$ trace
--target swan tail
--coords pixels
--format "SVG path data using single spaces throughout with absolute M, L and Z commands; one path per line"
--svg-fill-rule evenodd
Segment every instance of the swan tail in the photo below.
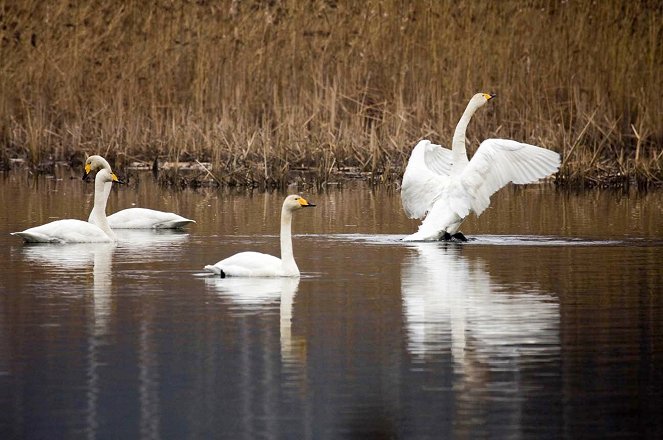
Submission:
M 33 233 L 26 231 L 20 232 L 14 232 L 9 234 L 20 237 L 27 243 L 59 243 L 63 241 L 56 239 L 37 233 Z
M 469 213 L 469 209 L 457 200 L 452 197 L 446 197 L 435 202 L 432 208 L 420 226 L 417 232 L 405 237 L 402 241 L 435 241 L 440 240 L 445 233 L 452 234 L 456 233 L 463 220 Z
M 220 267 L 213 265 L 207 265 L 203 268 L 206 270 L 220 276 L 222 278 L 226 278 L 226 274 L 225 273 Z
M 183 219 L 181 220 L 176 220 L 159 223 L 154 225 L 154 229 L 177 229 L 182 228 L 191 223 L 197 223 L 193 220 L 187 219 Z

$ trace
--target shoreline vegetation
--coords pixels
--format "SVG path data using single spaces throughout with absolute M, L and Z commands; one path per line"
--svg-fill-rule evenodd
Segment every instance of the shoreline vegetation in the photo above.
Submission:
M 87 155 L 102 154 L 121 173 L 137 168 L 156 169 L 162 185 L 280 187 L 300 181 L 321 185 L 345 179 L 362 179 L 377 183 L 399 182 L 413 146 L 424 137 L 449 148 L 453 131 L 470 97 L 478 91 L 498 93 L 497 99 L 475 116 L 468 133 L 470 155 L 486 137 L 504 137 L 548 148 L 562 154 L 562 167 L 553 182 L 566 188 L 663 185 L 663 16 L 663 6 L 656 0 L 454 2 L 444 0 L 398 1 L 284 0 L 166 1 L 138 2 L 21 0 L 0 5 L 0 171 L 24 166 L 48 174 L 57 161 L 80 167 Z

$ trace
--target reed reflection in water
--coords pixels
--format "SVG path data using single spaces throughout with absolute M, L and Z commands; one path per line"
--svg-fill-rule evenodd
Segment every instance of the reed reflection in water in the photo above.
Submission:
M 539 186 L 496 193 L 495 208 L 468 220 L 466 233 L 474 240 L 463 246 L 399 241 L 417 226 L 402 214 L 398 192 L 360 187 L 315 194 L 316 214 L 297 219 L 294 248 L 302 279 L 239 280 L 203 276 L 202 266 L 239 251 L 256 250 L 278 254 L 277 219 L 284 193 L 234 193 L 208 190 L 169 192 L 145 179 L 137 188 L 123 187 L 111 194 L 111 211 L 135 204 L 191 214 L 199 222 L 184 231 L 118 231 L 118 245 L 26 246 L 8 233 L 62 217 L 85 218 L 88 189 L 77 180 L 43 181 L 14 176 L 0 186 L 0 205 L 16 207 L 0 215 L 0 438 L 372 438 L 417 438 L 606 437 L 612 433 L 655 438 L 660 434 L 660 353 L 663 270 L 660 212 L 663 200 L 660 193 L 616 197 L 610 192 L 570 194 Z

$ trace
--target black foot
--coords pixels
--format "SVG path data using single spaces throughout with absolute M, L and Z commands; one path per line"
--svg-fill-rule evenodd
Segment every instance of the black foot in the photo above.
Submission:
M 224 271 L 222 270 L 220 270 L 220 274 L 219 274 L 221 278 L 226 278 L 226 275 Z
M 468 242 L 469 240 L 462 233 L 458 232 L 452 235 L 447 232 L 444 232 L 444 233 L 439 240 L 439 241 L 452 242 Z

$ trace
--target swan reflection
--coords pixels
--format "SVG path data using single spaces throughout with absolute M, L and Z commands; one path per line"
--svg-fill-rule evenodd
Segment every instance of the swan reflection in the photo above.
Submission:
M 48 266 L 64 270 L 76 270 L 88 268 L 94 264 L 99 259 L 99 267 L 109 264 L 111 256 L 116 246 L 114 243 L 76 243 L 74 244 L 27 244 L 23 246 L 22 251 L 25 261 L 35 264 Z
M 122 247 L 148 247 L 146 246 L 166 247 L 171 245 L 184 243 L 189 238 L 189 233 L 185 231 L 181 230 L 162 229 L 158 230 L 124 229 L 119 229 L 114 231 L 118 240 L 118 244 Z
M 559 305 L 553 296 L 534 290 L 528 290 L 501 284 L 488 273 L 481 260 L 471 260 L 461 255 L 461 247 L 433 243 L 420 243 L 412 247 L 416 252 L 404 261 L 402 272 L 402 290 L 405 314 L 408 331 L 408 350 L 417 358 L 424 358 L 429 355 L 450 350 L 454 361 L 454 369 L 463 372 L 469 365 L 468 352 L 473 356 L 471 360 L 484 362 L 491 368 L 504 368 L 506 363 L 530 355 L 535 356 L 557 351 L 559 346 Z
M 281 357 L 283 362 L 297 362 L 297 350 L 295 349 L 298 344 L 292 338 L 292 309 L 294 300 L 299 284 L 299 277 L 257 278 L 246 278 L 236 277 L 222 278 L 214 276 L 205 278 L 207 284 L 213 287 L 217 293 L 226 297 L 243 310 L 247 311 L 259 309 L 279 300 Z

